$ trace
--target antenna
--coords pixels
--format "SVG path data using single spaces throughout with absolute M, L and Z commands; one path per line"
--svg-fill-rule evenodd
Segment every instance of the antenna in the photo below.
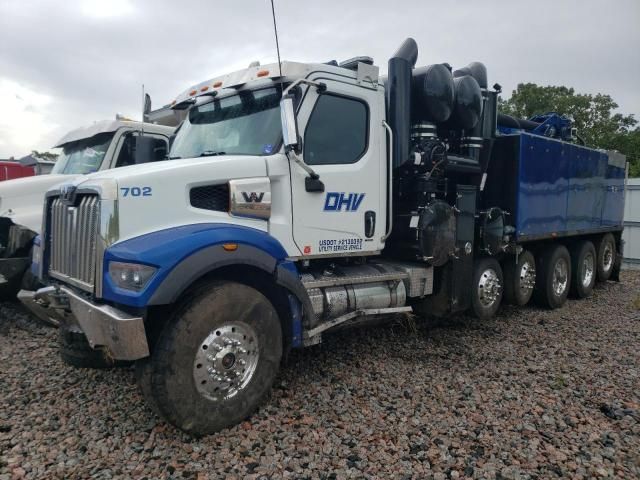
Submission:
M 277 28 L 275 11 L 274 4 L 274 0 L 270 0 L 271 2 L 272 13 L 274 28 L 275 37 L 277 53 L 278 63 L 279 66 L 280 82 L 282 86 L 282 72 L 280 54 L 278 36 Z
M 142 85 L 142 118 L 141 131 L 141 135 L 144 135 L 144 131 L 145 113 L 146 107 L 145 88 L 143 83 Z

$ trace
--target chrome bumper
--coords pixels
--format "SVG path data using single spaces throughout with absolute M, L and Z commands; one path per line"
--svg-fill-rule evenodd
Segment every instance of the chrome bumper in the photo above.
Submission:
M 69 315 L 66 311 L 67 305 L 58 305 L 57 301 L 59 297 L 54 287 L 46 287 L 37 291 L 25 290 L 20 290 L 17 295 L 18 300 L 33 314 L 45 323 L 51 326 L 58 327 L 62 323 L 66 323 L 67 319 Z
M 67 303 L 67 307 L 71 312 L 72 321 L 82 330 L 92 348 L 101 347 L 105 348 L 110 356 L 117 360 L 136 360 L 149 356 L 149 349 L 142 317 L 136 317 L 108 305 L 102 305 L 94 303 L 80 296 L 70 289 L 65 287 L 56 288 L 52 287 L 47 287 L 39 290 L 35 294 L 35 298 L 43 298 L 46 302 L 46 296 L 54 296 L 58 304 Z M 68 318 L 61 321 L 68 324 Z

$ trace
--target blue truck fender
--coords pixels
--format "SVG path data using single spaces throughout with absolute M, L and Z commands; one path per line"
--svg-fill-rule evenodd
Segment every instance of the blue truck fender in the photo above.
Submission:
M 227 251 L 219 244 L 215 244 L 197 251 L 185 258 L 173 268 L 157 288 L 148 301 L 147 306 L 169 304 L 174 303 L 190 285 L 200 278 L 220 268 L 233 265 L 246 265 L 258 268 L 273 275 L 276 270 L 277 260 L 269 254 L 258 248 L 248 245 L 238 245 L 236 251 Z
M 103 299 L 134 307 L 144 307 L 172 304 L 197 280 L 221 268 L 238 265 L 254 267 L 272 276 L 275 284 L 285 289 L 290 298 L 292 330 L 301 333 L 302 323 L 309 325 L 314 323 L 315 318 L 309 297 L 301 281 L 295 264 L 287 259 L 286 252 L 276 239 L 265 232 L 251 228 L 218 224 L 189 225 L 152 233 L 117 244 L 107 250 L 105 257 Z M 108 274 L 109 261 L 118 261 L 142 263 L 158 266 L 159 270 L 146 289 L 138 293 L 124 291 L 114 286 Z M 222 246 L 231 243 L 236 245 L 235 249 L 226 249 Z M 291 301 L 300 303 L 292 306 Z

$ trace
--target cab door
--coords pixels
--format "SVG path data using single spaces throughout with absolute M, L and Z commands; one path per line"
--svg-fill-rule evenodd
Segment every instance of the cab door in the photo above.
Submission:
M 293 237 L 303 257 L 375 254 L 384 248 L 382 238 L 386 228 L 386 140 L 383 124 L 384 100 L 383 91 L 371 86 L 365 87 L 337 80 L 323 79 L 327 86 L 326 92 L 318 93 L 316 88 L 308 88 L 298 111 L 298 125 L 302 139 L 302 160 L 318 174 L 325 191 L 315 191 L 306 184 L 308 174 L 294 162 L 290 162 L 292 191 Z

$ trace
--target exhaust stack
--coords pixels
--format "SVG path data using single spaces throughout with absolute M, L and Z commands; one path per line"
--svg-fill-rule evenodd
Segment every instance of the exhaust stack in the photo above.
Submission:
M 412 70 L 416 63 L 418 54 L 418 48 L 414 39 L 408 37 L 389 60 L 388 65 L 387 98 L 388 114 L 388 122 L 394 133 L 393 158 L 394 168 L 401 166 L 409 159 L 410 147 L 411 102 Z

